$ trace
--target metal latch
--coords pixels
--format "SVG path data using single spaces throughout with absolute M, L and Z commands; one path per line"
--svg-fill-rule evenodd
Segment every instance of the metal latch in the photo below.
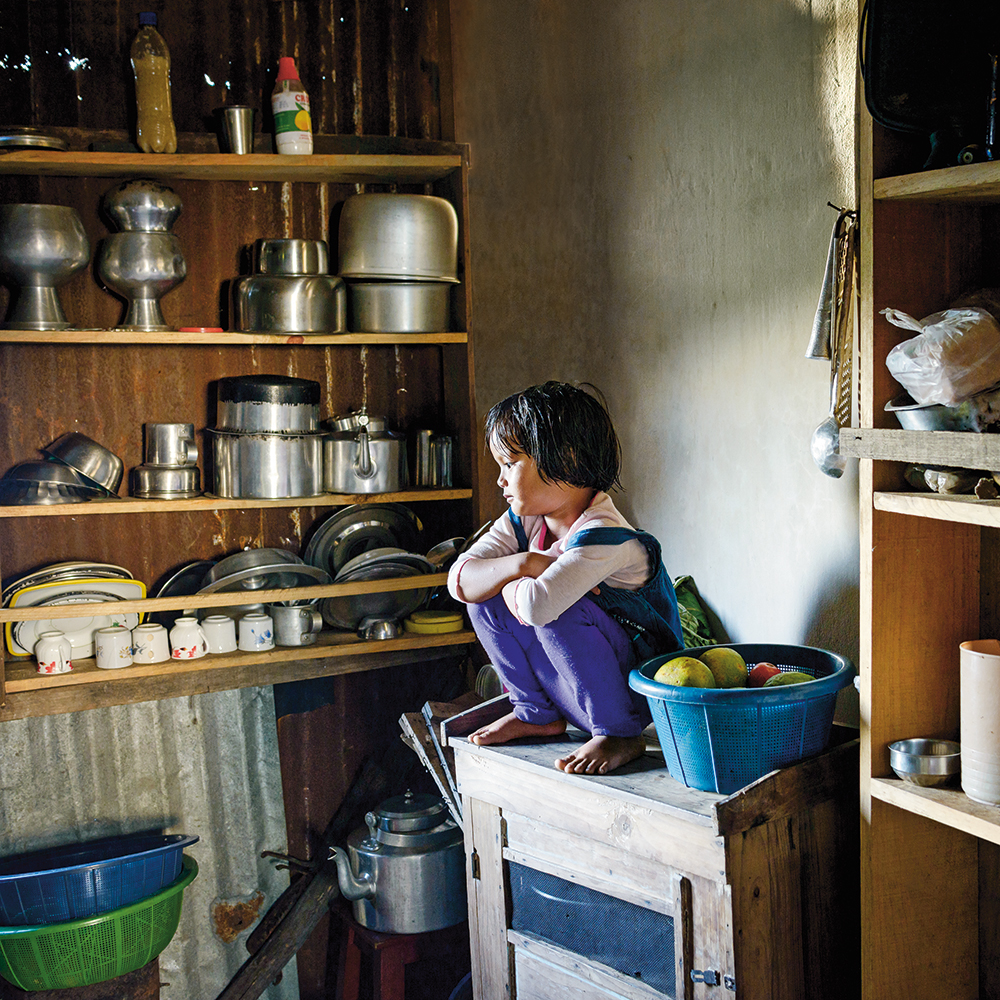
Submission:
M 703 983 L 707 985 L 719 985 L 720 981 L 720 977 L 718 972 L 711 970 L 696 970 L 692 969 L 690 973 L 691 981 L 695 983 Z
M 473 850 L 470 858 L 471 866 L 472 878 L 479 881 L 481 877 L 480 868 L 480 862 L 477 850 Z
M 731 991 L 736 992 L 736 982 L 734 977 L 729 975 L 724 975 L 723 979 L 723 983 L 726 988 Z

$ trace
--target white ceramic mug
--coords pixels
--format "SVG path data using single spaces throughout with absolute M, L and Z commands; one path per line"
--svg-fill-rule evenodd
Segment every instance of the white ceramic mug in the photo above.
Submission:
M 251 652 L 274 649 L 273 626 L 272 619 L 268 615 L 261 613 L 249 613 L 241 618 L 239 624 L 239 636 L 238 649 Z
M 37 672 L 41 674 L 59 674 L 69 672 L 73 669 L 72 664 L 72 647 L 70 641 L 62 631 L 45 631 L 40 634 L 34 647 L 34 651 L 37 662 Z
M 196 617 L 183 616 L 177 618 L 169 633 L 172 658 L 181 659 L 200 658 L 208 653 L 208 644 L 206 636 Z
M 231 617 L 224 615 L 210 615 L 202 620 L 202 628 L 207 639 L 209 652 L 215 654 L 229 653 L 236 651 L 238 647 L 235 621 Z
M 96 630 L 94 635 L 97 667 L 103 669 L 119 669 L 132 664 L 132 636 L 130 630 L 122 626 L 110 626 Z
M 133 644 L 132 659 L 133 663 L 147 663 L 162 662 L 171 658 L 166 628 L 162 624 L 152 623 L 147 623 L 137 626 L 132 632 Z

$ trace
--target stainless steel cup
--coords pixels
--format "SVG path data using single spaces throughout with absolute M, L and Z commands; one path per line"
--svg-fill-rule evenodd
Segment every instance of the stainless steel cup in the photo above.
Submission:
M 431 485 L 438 488 L 450 488 L 452 484 L 452 437 L 445 435 L 435 435 L 430 442 L 431 462 Z
M 431 486 L 433 481 L 432 470 L 431 442 L 435 433 L 429 429 L 420 429 L 415 432 L 416 443 L 415 452 L 415 486 Z
M 220 149 L 225 153 L 248 154 L 253 152 L 254 132 L 254 122 L 255 108 L 248 106 L 241 106 L 236 105 L 223 107 L 218 110 L 221 121 Z
M 311 605 L 290 605 L 272 604 L 266 606 L 266 612 L 272 618 L 275 643 L 280 646 L 303 646 L 315 644 L 323 623 L 322 615 Z
M 145 438 L 144 464 L 148 466 L 158 466 L 177 467 L 195 465 L 198 458 L 198 449 L 194 437 L 194 425 L 190 423 L 148 423 L 143 425 Z

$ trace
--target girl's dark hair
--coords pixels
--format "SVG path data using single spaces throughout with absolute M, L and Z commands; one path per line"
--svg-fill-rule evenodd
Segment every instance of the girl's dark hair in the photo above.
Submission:
M 509 396 L 492 407 L 485 418 L 486 443 L 494 442 L 509 452 L 521 452 L 535 460 L 540 477 L 546 482 L 562 482 L 568 485 L 606 491 L 615 485 L 620 488 L 621 448 L 603 396 L 595 386 L 583 382 L 592 392 L 572 384 L 548 381 Z

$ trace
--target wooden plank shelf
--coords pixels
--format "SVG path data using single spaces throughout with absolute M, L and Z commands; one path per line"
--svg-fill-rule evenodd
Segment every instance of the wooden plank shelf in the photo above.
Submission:
M 442 155 L 408 155 L 324 154 L 291 155 L 266 153 L 236 154 L 211 153 L 163 154 L 26 150 L 0 154 L 0 173 L 37 176 L 124 177 L 139 177 L 159 180 L 182 179 L 211 181 L 340 183 L 345 184 L 427 184 L 441 179 L 462 167 L 462 156 L 457 153 Z
M 50 516 L 85 516 L 103 514 L 134 514 L 193 511 L 244 510 L 268 508 L 345 506 L 363 503 L 406 503 L 428 501 L 462 500 L 471 498 L 472 490 L 468 488 L 416 489 L 384 494 L 322 494 L 312 497 L 301 497 L 274 499 L 224 498 L 208 495 L 195 498 L 171 500 L 150 500 L 138 498 L 109 498 L 69 504 L 0 506 L 0 518 L 30 518 Z
M 850 457 L 979 470 L 1000 471 L 1000 434 L 983 434 L 972 432 L 919 431 L 883 428 L 842 428 L 840 432 L 840 454 Z
M 1000 500 L 982 500 L 972 495 L 950 495 L 931 493 L 905 493 L 875 492 L 873 499 L 875 509 L 901 514 L 990 527 L 1000 527 Z
M 958 200 L 964 203 L 1000 201 L 1000 162 L 984 162 L 875 179 L 873 185 L 874 201 L 905 200 L 941 201 Z
M 907 811 L 988 841 L 1000 845 L 1000 807 L 979 803 L 971 799 L 958 787 L 922 787 L 894 778 L 871 778 L 871 789 L 873 797 Z
M 465 630 L 453 633 L 430 635 L 409 634 L 392 640 L 360 641 L 353 633 L 321 632 L 315 645 L 307 647 L 278 647 L 267 652 L 212 655 L 189 661 L 171 660 L 149 665 L 134 665 L 113 671 L 98 669 L 93 659 L 74 660 L 74 669 L 69 674 L 46 676 L 36 674 L 31 657 L 6 660 L 6 700 L 0 704 L 0 721 L 62 713 L 226 690 L 375 670 L 405 664 L 418 664 L 464 654 L 462 649 L 475 641 L 475 633 Z
M 468 335 L 465 331 L 426 333 L 356 333 L 328 334 L 252 333 L 236 331 L 208 332 L 178 331 L 139 331 L 95 328 L 51 331 L 0 330 L 0 343 L 26 343 L 74 345 L 83 344 L 118 345 L 133 345 L 164 344 L 174 346 L 206 345 L 215 346 L 258 345 L 327 346 L 371 345 L 376 346 L 410 346 L 464 344 L 468 342 Z

